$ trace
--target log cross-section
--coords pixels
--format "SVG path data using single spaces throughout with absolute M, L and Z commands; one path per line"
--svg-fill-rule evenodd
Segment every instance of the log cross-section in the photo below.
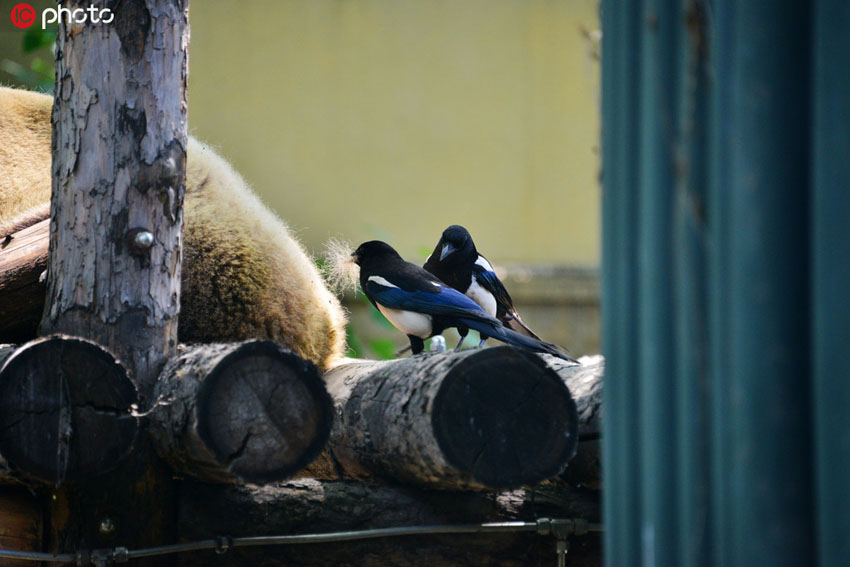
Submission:
M 132 411 L 138 401 L 136 389 L 128 376 L 127 370 L 99 345 L 72 337 L 55 336 L 32 341 L 5 357 L 10 348 L 0 352 L 0 380 L 0 461 L 5 460 L 14 471 L 28 477 L 56 484 L 88 478 L 113 468 L 132 449 L 137 433 L 137 420 Z
M 333 406 L 319 372 L 313 364 L 270 341 L 248 341 L 243 343 L 190 346 L 166 365 L 156 389 L 157 406 L 151 414 L 151 427 L 159 452 L 175 471 L 209 482 L 228 482 L 243 481 L 260 483 L 283 479 L 298 471 L 318 455 L 328 438 L 333 416 Z
M 504 488 L 536 483 L 561 473 L 575 452 L 577 444 L 577 419 L 575 402 L 560 377 L 538 356 L 509 346 L 411 357 L 387 362 L 363 362 L 342 364 L 324 375 L 338 411 L 327 450 L 307 471 L 320 478 L 352 477 L 356 478 L 383 477 L 428 486 L 446 488 Z

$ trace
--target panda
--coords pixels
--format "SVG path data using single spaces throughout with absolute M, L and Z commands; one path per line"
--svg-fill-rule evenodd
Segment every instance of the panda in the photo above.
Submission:
M 181 342 L 237 341 L 253 338 L 271 339 L 289 347 L 324 370 L 342 358 L 345 345 L 345 316 L 338 300 L 327 288 L 317 268 L 283 222 L 261 202 L 230 164 L 202 143 L 190 136 L 187 149 L 187 175 L 184 208 L 184 250 L 178 335 Z M 50 96 L 23 90 L 0 87 L 0 236 L 9 234 L 48 217 L 51 186 L 51 113 L 53 100 Z

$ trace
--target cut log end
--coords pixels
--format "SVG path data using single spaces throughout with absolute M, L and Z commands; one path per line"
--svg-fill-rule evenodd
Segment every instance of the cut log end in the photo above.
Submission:
M 0 370 L 0 453 L 15 470 L 34 478 L 58 484 L 65 480 L 74 481 L 98 475 L 116 466 L 132 449 L 137 433 L 137 420 L 131 412 L 138 400 L 136 388 L 130 380 L 124 367 L 108 352 L 97 344 L 68 336 L 54 336 L 33 341 L 20 348 L 7 359 Z
M 329 435 L 333 414 L 332 403 L 319 372 L 313 364 L 269 341 L 254 341 L 243 344 L 223 358 L 202 382 L 198 394 L 198 435 L 220 463 L 226 463 L 229 472 L 240 479 L 260 483 L 286 478 L 304 467 L 318 455 Z
M 435 437 L 447 461 L 457 469 L 468 472 L 475 481 L 490 487 L 513 487 L 540 482 L 561 472 L 575 453 L 578 441 L 576 404 L 559 377 L 540 357 L 511 347 L 499 347 L 484 350 L 466 358 L 448 373 L 434 401 L 432 423 Z

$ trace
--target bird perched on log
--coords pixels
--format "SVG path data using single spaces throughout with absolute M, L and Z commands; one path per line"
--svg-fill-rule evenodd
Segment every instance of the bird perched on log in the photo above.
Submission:
M 369 300 L 394 326 L 408 336 L 413 355 L 421 353 L 424 348 L 424 340 L 452 327 L 472 328 L 484 336 L 537 352 L 547 353 L 575 363 L 573 359 L 559 352 L 556 346 L 518 333 L 503 326 L 500 321 L 487 313 L 474 301 L 446 284 L 432 274 L 417 265 L 407 262 L 389 245 L 381 241 L 370 241 L 362 244 L 352 253 L 352 259 L 360 268 L 359 278 L 361 287 Z
M 486 258 L 478 252 L 468 230 L 461 225 L 452 225 L 445 229 L 434 250 L 424 265 L 424 269 L 431 273 L 448 285 L 464 294 L 482 307 L 485 312 L 499 320 L 502 324 L 515 332 L 537 340 L 542 340 L 521 319 L 513 304 L 511 297 Z M 462 339 L 458 346 L 465 340 L 466 329 L 458 329 Z M 482 337 L 482 345 L 486 338 Z

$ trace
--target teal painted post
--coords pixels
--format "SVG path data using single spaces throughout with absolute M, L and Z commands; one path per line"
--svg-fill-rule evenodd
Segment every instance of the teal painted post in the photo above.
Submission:
M 808 151 L 809 7 L 800 2 L 750 1 L 731 3 L 726 21 L 717 21 L 718 28 L 726 28 L 731 47 L 728 67 L 714 66 L 713 73 L 723 96 L 728 96 L 728 115 L 714 115 L 711 120 L 722 121 L 720 143 L 728 146 L 728 160 L 716 165 L 728 169 L 722 181 L 711 188 L 724 214 L 717 225 L 722 247 L 715 247 L 713 253 L 727 257 L 724 277 L 719 282 L 725 296 L 724 336 L 714 337 L 725 342 L 726 360 L 721 362 L 727 392 L 713 402 L 725 405 L 724 470 L 720 471 L 728 492 L 718 524 L 732 566 L 812 564 L 812 493 L 809 395 L 808 308 Z
M 845 125 L 848 114 L 849 7 L 822 1 L 817 10 L 818 47 L 812 72 L 810 9 L 804 2 L 653 0 L 624 4 L 603 0 L 603 346 L 608 357 L 605 394 L 604 493 L 606 565 L 680 565 L 691 566 L 814 565 L 816 516 L 820 559 L 834 566 L 847 558 L 849 493 L 850 399 L 847 357 L 840 357 L 850 333 L 847 298 L 850 294 L 850 191 L 847 184 L 850 141 Z M 814 495 L 813 456 L 817 448 L 818 499 Z M 810 108 L 819 121 L 812 132 Z M 837 238 L 842 245 L 826 249 Z
M 817 2 L 814 14 L 813 101 L 813 191 L 811 225 L 812 229 L 813 378 L 817 499 L 817 542 L 822 567 L 842 567 L 850 565 L 850 354 L 850 203 L 850 32 L 850 3 L 845 0 L 822 0 Z
M 602 316 L 604 351 L 617 354 L 608 359 L 604 395 L 607 416 L 604 420 L 603 449 L 604 466 L 603 517 L 606 531 L 605 554 L 607 565 L 638 565 L 640 560 L 640 541 L 637 527 L 640 517 L 640 484 L 637 399 L 636 299 L 637 289 L 637 226 L 635 212 L 637 201 L 634 183 L 638 173 L 637 112 L 638 106 L 639 26 L 640 2 L 618 5 L 603 2 L 601 14 L 604 30 L 602 43 L 603 93 L 602 99 L 603 179 L 603 269 L 606 273 L 602 283 Z
M 637 180 L 638 207 L 635 212 L 638 229 L 638 285 L 632 296 L 638 303 L 638 370 L 640 442 L 641 508 L 640 528 L 642 559 L 644 565 L 677 567 L 679 553 L 676 456 L 678 426 L 675 403 L 678 385 L 675 374 L 676 356 L 674 334 L 673 289 L 673 186 L 678 118 L 678 73 L 676 45 L 681 18 L 677 0 L 645 0 L 641 14 L 639 136 L 640 159 Z
M 675 335 L 677 389 L 676 398 L 678 440 L 676 469 L 678 496 L 678 527 L 680 555 L 678 564 L 682 567 L 707 567 L 714 564 L 711 537 L 709 480 L 710 476 L 709 396 L 707 274 L 708 212 L 706 208 L 707 123 L 709 78 L 708 71 L 708 25 L 709 9 L 705 0 L 680 0 L 680 16 L 677 49 L 680 81 L 678 86 L 679 108 L 674 207 L 674 248 L 673 252 Z
M 720 75 L 732 65 L 732 21 L 734 7 L 731 2 L 716 2 L 711 6 L 712 12 L 708 27 L 709 61 L 709 74 L 713 78 L 708 95 L 708 167 L 706 200 L 708 215 L 707 231 L 708 235 L 708 289 L 707 294 L 709 373 L 709 402 L 710 474 L 708 487 L 711 504 L 707 514 L 712 536 L 710 542 L 714 564 L 720 567 L 729 567 L 733 565 L 727 524 L 729 516 L 731 469 L 729 453 L 731 439 L 734 434 L 729 421 L 730 394 L 728 361 L 732 347 L 729 340 L 729 289 L 727 285 L 730 259 L 727 254 L 729 236 L 729 212 L 724 195 L 731 181 L 729 163 L 731 159 L 731 150 L 728 137 L 727 122 L 716 117 L 730 117 L 733 105 L 731 81 L 721 79 Z

